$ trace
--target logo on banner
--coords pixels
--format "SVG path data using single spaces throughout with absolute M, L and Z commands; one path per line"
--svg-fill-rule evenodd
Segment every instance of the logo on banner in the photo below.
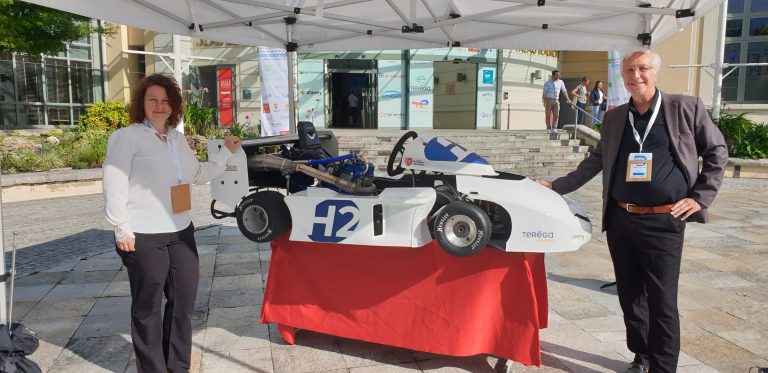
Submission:
M 483 84 L 493 84 L 494 77 L 493 70 L 483 70 L 482 79 Z
M 411 104 L 414 105 L 415 109 L 424 110 L 426 110 L 427 109 L 430 102 L 426 99 L 423 99 L 419 101 L 412 101 Z
M 402 98 L 402 94 L 400 91 L 394 90 L 386 90 L 381 93 L 381 98 L 384 99 L 397 99 Z
M 268 102 L 264 102 L 262 105 L 262 112 L 266 113 L 270 113 L 270 104 Z
M 316 205 L 313 221 L 312 233 L 308 236 L 312 241 L 338 243 L 351 236 L 357 228 L 360 220 L 360 209 L 353 201 L 347 200 L 326 200 Z
M 482 117 L 480 118 L 489 118 L 493 117 L 493 113 L 487 112 L 482 112 L 480 116 Z
M 411 166 L 413 163 L 413 158 L 411 157 L 407 157 L 406 159 L 405 157 L 405 162 L 406 166 Z

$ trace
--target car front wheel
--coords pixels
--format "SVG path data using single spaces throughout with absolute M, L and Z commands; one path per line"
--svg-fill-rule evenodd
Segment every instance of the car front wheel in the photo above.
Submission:
M 446 205 L 438 212 L 434 222 L 433 231 L 434 237 L 445 251 L 456 256 L 467 256 L 472 255 L 483 249 L 488 243 L 491 237 L 491 224 L 489 216 L 478 206 L 464 201 L 455 201 Z
M 249 195 L 243 199 L 237 211 L 237 220 L 238 228 L 245 237 L 254 242 L 268 242 L 276 238 L 284 233 L 291 228 L 291 221 L 290 212 L 284 201 L 284 196 L 280 193 L 273 191 L 262 191 Z

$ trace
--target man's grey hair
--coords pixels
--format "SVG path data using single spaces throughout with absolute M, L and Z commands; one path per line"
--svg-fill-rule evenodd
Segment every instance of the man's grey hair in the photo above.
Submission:
M 658 54 L 654 52 L 649 49 L 642 47 L 635 47 L 625 52 L 622 58 L 621 63 L 621 69 L 623 70 L 626 60 L 632 56 L 640 54 L 649 55 L 652 57 L 654 73 L 658 73 L 661 66 L 661 58 Z

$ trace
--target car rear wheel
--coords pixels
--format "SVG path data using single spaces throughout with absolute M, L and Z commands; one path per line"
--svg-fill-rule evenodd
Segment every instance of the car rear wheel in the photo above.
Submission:
M 284 201 L 284 196 L 278 192 L 272 191 L 262 191 L 249 195 L 243 199 L 237 211 L 237 220 L 238 228 L 245 237 L 254 242 L 268 242 L 276 238 L 284 233 L 291 228 L 291 221 L 290 212 Z
M 489 216 L 478 206 L 464 201 L 455 201 L 448 204 L 438 212 L 434 222 L 433 235 L 443 249 L 450 254 L 457 256 L 467 256 L 472 255 L 483 249 L 488 243 L 491 237 L 491 224 Z

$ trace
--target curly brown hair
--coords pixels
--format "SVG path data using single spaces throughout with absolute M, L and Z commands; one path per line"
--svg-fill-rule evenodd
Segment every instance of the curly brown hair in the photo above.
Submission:
M 133 89 L 129 113 L 131 123 L 141 123 L 145 120 L 144 97 L 148 88 L 152 86 L 159 86 L 165 89 L 172 112 L 168 119 L 167 126 L 173 128 L 177 126 L 180 120 L 182 111 L 182 98 L 179 87 L 174 79 L 168 77 L 160 74 L 155 74 L 147 76 L 141 80 L 137 88 Z

